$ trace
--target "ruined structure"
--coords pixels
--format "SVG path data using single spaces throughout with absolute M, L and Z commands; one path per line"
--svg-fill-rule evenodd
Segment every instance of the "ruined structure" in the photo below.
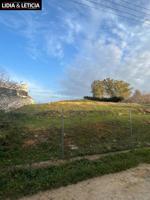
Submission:
M 5 83 L 0 85 L 0 110 L 9 110 L 18 108 L 24 106 L 24 105 L 33 104 L 33 102 L 32 98 L 28 95 L 28 85 L 26 84 L 17 84 Z

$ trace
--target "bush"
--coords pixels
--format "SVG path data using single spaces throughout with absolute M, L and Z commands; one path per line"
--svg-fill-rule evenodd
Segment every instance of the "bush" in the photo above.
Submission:
M 103 98 L 105 97 L 101 98 L 86 96 L 84 96 L 84 99 L 96 101 L 107 102 L 120 102 L 124 100 L 124 98 L 122 97 L 115 97 Z

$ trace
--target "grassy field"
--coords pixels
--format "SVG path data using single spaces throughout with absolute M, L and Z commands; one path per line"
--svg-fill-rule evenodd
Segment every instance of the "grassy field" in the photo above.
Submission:
M 30 195 L 42 190 L 50 189 L 59 187 L 104 174 L 116 172 L 130 168 L 142 163 L 150 163 L 150 149 L 145 147 L 150 147 L 150 106 L 134 104 L 102 103 L 87 101 L 66 101 L 48 104 L 30 105 L 8 113 L 0 112 L 0 195 L 0 199 L 17 199 L 25 195 Z M 83 159 L 77 161 L 71 162 L 57 166 L 48 166 L 45 168 L 39 167 L 38 169 L 30 167 L 27 169 L 15 169 L 14 166 L 21 164 L 29 164 L 42 161 L 62 159 L 62 151 L 64 148 L 64 158 L 66 159 L 78 156 L 90 155 L 113 152 L 129 149 L 131 150 L 128 152 L 109 155 L 94 161 Z M 64 136 L 62 141 L 62 131 L 64 121 Z
M 0 166 L 3 168 L 19 164 L 30 163 L 49 160 L 58 159 L 62 158 L 62 111 L 63 109 L 64 127 L 64 152 L 65 158 L 86 155 L 116 151 L 137 147 L 150 146 L 150 119 L 149 106 L 143 106 L 136 104 L 127 104 L 103 103 L 87 101 L 66 101 L 54 103 L 35 105 L 30 105 L 9 113 L 0 112 Z M 130 118 L 130 110 L 131 111 L 132 125 Z

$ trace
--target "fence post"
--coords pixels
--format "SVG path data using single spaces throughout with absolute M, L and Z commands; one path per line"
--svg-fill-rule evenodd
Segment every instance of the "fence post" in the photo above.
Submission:
M 133 135 L 133 131 L 132 122 L 132 112 L 133 111 L 129 110 L 129 114 L 130 126 L 130 131 L 131 137 Z
M 62 108 L 62 117 L 61 115 L 62 120 L 61 118 L 62 123 L 61 136 L 61 158 L 64 159 L 64 113 Z

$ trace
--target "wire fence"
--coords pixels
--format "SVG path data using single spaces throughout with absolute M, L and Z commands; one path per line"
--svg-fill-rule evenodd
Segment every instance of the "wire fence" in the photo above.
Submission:
M 142 147 L 150 146 L 150 113 L 134 109 L 112 110 L 100 110 L 95 107 L 90 110 L 75 109 L 69 110 L 62 109 L 60 110 L 54 110 L 38 112 L 26 113 L 13 112 L 5 115 L 0 115 L 0 151 L 1 163 L 3 167 L 11 165 L 32 163 L 50 160 L 68 159 L 73 157 L 106 153 L 120 151 Z

